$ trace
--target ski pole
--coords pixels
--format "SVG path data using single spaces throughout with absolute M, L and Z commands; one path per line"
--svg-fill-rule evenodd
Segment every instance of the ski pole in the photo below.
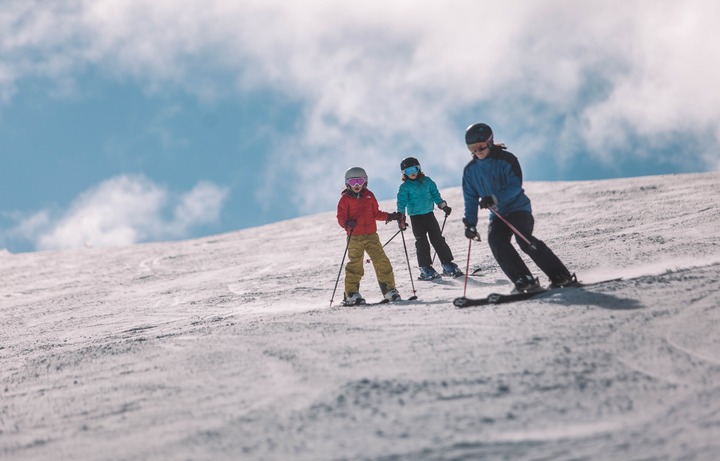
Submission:
M 383 246 L 383 248 L 393 240 L 401 231 L 399 229 Z
M 518 230 L 509 222 L 497 211 L 496 207 L 490 207 L 490 210 L 508 226 L 512 231 L 529 245 L 532 250 L 537 250 L 537 247 L 531 242 Z
M 469 270 L 470 259 L 471 247 L 472 239 L 468 239 L 469 242 L 468 247 L 468 253 L 466 267 L 464 288 L 463 297 L 466 297 L 467 286 Z
M 348 235 L 346 245 L 343 256 L 338 273 L 335 285 L 332 296 L 331 295 L 330 305 L 329 307 L 333 306 L 332 305 L 338 284 L 340 276 L 344 263 L 345 258 L 349 247 L 350 239 L 354 230 L 355 229 L 351 229 Z
M 401 233 L 406 259 L 407 264 L 410 276 L 411 286 L 412 286 L 413 296 L 407 299 L 412 300 L 417 299 L 416 292 L 414 285 L 413 277 L 412 275 L 407 248 L 404 236 L 404 232 L 402 228 L 401 229 Z
M 446 221 L 447 221 L 448 215 L 446 214 L 444 218 L 442 226 L 440 235 L 442 236 L 444 229 Z M 434 264 L 435 258 L 437 254 L 437 252 L 435 249 L 432 259 L 432 264 Z
M 399 230 L 381 247 L 384 248 L 400 233 L 400 230 Z M 369 264 L 371 261 L 368 257 L 365 262 L 367 263 L 365 264 Z

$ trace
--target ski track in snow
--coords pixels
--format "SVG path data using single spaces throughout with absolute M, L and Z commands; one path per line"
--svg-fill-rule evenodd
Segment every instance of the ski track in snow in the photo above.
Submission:
M 420 300 L 409 304 L 342 307 L 342 274 L 332 308 L 329 304 L 346 240 L 331 212 L 191 241 L 137 245 L 128 247 L 19 254 L 0 253 L 0 458 L 18 460 L 71 459 L 446 460 L 493 459 L 533 460 L 630 459 L 715 460 L 720 450 L 720 250 L 720 173 L 645 177 L 602 181 L 526 183 L 536 214 L 536 232 L 585 282 L 624 278 L 584 289 L 567 289 L 520 303 L 463 309 L 453 308 L 452 299 L 463 295 L 464 278 L 428 282 L 412 280 Z M 470 271 L 480 267 L 479 277 L 468 277 L 468 298 L 511 289 L 483 242 L 471 248 Z M 461 192 L 455 188 L 441 191 L 454 210 L 444 229 L 459 266 L 465 270 L 469 242 L 463 237 Z M 401 295 L 408 298 L 413 291 L 400 235 L 386 247 Z M 371 264 L 367 264 L 361 290 L 370 303 L 381 299 Z M 405 235 L 414 277 L 418 277 L 412 234 Z M 396 225 L 378 223 L 383 243 L 395 233 Z M 381 209 L 393 211 L 393 200 L 381 202 Z

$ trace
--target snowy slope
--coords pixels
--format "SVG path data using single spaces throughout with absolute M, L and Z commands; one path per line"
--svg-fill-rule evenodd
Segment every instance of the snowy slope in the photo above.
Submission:
M 720 173 L 579 182 L 526 183 L 536 213 L 536 233 L 586 282 L 621 276 L 624 280 L 515 304 L 487 308 L 455 309 L 450 301 L 463 293 L 463 279 L 415 283 L 419 304 L 342 308 L 342 276 L 333 308 L 328 307 L 346 240 L 331 212 L 192 241 L 72 251 L 0 255 L 0 458 L 18 460 L 77 459 L 307 460 L 594 459 L 632 460 L 663 459 L 712 460 L 720 450 Z M 481 269 L 467 284 L 469 298 L 511 289 L 482 242 L 471 247 L 470 270 Z M 453 210 L 444 231 L 459 265 L 465 270 L 469 242 L 463 237 L 461 194 L 457 188 L 442 191 Z M 413 290 L 400 235 L 387 246 L 401 295 L 410 296 Z M 361 291 L 370 301 L 381 299 L 371 265 L 367 265 Z M 406 234 L 413 276 L 417 276 L 411 232 Z M 395 224 L 379 226 L 383 242 L 396 232 Z M 380 208 L 393 210 L 393 201 L 383 201 Z

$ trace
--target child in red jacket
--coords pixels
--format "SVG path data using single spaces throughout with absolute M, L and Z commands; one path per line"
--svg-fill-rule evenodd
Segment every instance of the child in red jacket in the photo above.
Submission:
M 364 273 L 363 261 L 365 252 L 367 252 L 373 264 L 381 291 L 387 301 L 397 301 L 402 299 L 395 287 L 394 273 L 391 264 L 384 251 L 377 232 L 376 221 L 383 221 L 400 220 L 400 213 L 389 213 L 379 210 L 379 205 L 374 195 L 367 187 L 368 178 L 364 168 L 354 167 L 348 170 L 345 175 L 346 188 L 343 192 L 337 208 L 337 218 L 339 225 L 345 229 L 349 237 L 348 246 L 348 262 L 345 269 L 345 288 L 343 305 L 366 304 L 359 292 L 359 286 Z

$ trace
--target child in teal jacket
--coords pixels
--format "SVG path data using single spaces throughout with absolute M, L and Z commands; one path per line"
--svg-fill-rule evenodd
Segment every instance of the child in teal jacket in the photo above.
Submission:
M 454 258 L 450 249 L 445 240 L 433 211 L 435 204 L 448 216 L 452 210 L 442 198 L 434 181 L 422 172 L 419 161 L 414 156 L 403 159 L 400 166 L 403 172 L 402 181 L 397 196 L 397 211 L 404 215 L 409 215 L 415 242 L 418 263 L 420 267 L 420 280 L 430 280 L 441 276 L 432 266 L 432 261 L 430 253 L 430 243 L 435 249 L 443 267 L 443 274 L 449 276 L 459 276 L 463 275 L 456 264 L 452 262 Z

